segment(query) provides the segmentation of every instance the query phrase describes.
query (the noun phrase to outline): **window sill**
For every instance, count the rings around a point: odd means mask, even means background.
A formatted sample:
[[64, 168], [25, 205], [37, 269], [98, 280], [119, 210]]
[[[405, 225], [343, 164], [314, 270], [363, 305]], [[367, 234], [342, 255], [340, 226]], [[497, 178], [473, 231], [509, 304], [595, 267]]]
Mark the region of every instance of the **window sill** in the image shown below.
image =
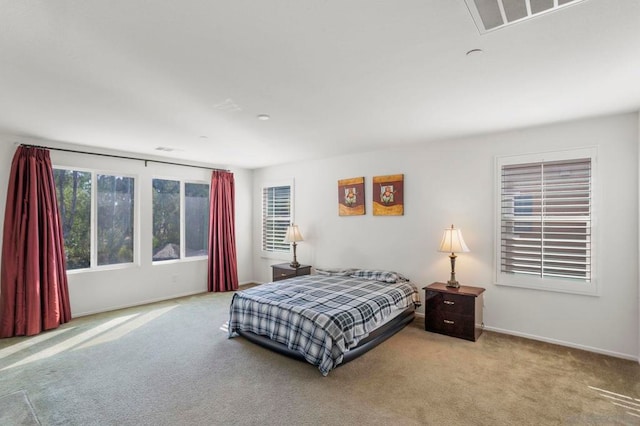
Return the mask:
[[128, 263], [108, 265], [103, 265], [90, 268], [68, 270], [65, 272], [69, 275], [73, 275], [86, 273], [101, 272], [114, 270], [127, 269], [140, 266], [139, 264], [132, 262], [133, 263]]
[[522, 288], [528, 289], [571, 294], [598, 297], [600, 296], [598, 287], [596, 282], [583, 282], [564, 280], [542, 279], [538, 278], [505, 276], [501, 275], [495, 280], [495, 284], [499, 286]]

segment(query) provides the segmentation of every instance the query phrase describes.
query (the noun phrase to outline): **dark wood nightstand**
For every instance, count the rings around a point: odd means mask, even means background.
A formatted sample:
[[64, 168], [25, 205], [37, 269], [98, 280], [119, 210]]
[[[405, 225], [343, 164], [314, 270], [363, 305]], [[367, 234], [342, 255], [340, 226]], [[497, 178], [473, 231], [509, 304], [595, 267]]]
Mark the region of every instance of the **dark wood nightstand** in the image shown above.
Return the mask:
[[272, 265], [272, 278], [273, 282], [297, 276], [309, 275], [311, 272], [311, 265], [301, 265], [297, 268], [293, 268], [287, 263]]
[[454, 288], [447, 287], [445, 283], [437, 282], [423, 288], [425, 292], [425, 330], [473, 341], [477, 340], [483, 329], [483, 296], [484, 288], [465, 286]]

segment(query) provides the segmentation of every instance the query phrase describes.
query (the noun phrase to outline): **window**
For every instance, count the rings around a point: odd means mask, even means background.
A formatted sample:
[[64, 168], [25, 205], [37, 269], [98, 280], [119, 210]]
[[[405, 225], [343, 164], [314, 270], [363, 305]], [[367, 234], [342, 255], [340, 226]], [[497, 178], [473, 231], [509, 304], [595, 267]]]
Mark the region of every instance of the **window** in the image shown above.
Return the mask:
[[499, 177], [497, 239], [498, 243], [496, 271], [498, 284], [588, 294], [595, 294], [595, 284], [593, 266], [594, 243], [592, 226], [593, 206], [593, 170], [594, 154], [590, 149], [532, 156], [504, 157], [497, 160], [497, 173]]
[[182, 258], [208, 256], [209, 221], [209, 184], [182, 182], [178, 180], [153, 179], [152, 185], [153, 191], [152, 199], [153, 209], [153, 261], [177, 260]]
[[123, 263], [132, 263], [134, 259], [133, 255], [134, 203], [134, 179], [130, 177], [103, 175], [98, 174], [97, 179], [97, 265], [109, 265]]
[[209, 184], [185, 183], [185, 235], [186, 257], [207, 256], [208, 252], [209, 220], [209, 212], [210, 208], [209, 197]]
[[54, 168], [54, 179], [64, 241], [67, 270], [85, 269], [100, 266], [134, 263], [134, 216], [135, 184], [134, 178], [114, 175], [98, 174], [94, 172]]
[[153, 261], [180, 259], [180, 241], [181, 237], [180, 228], [180, 182], [174, 180], [154, 179], [152, 184], [153, 190], [152, 202], [153, 206]]
[[54, 169], [53, 172], [61, 224], [63, 235], [67, 270], [83, 269], [91, 267], [91, 203], [92, 173], [74, 170]]
[[288, 253], [290, 250], [290, 244], [284, 242], [286, 231], [292, 220], [291, 203], [291, 185], [281, 185], [279, 186], [268, 186], [263, 188], [262, 195], [262, 250], [266, 252], [284, 252]]

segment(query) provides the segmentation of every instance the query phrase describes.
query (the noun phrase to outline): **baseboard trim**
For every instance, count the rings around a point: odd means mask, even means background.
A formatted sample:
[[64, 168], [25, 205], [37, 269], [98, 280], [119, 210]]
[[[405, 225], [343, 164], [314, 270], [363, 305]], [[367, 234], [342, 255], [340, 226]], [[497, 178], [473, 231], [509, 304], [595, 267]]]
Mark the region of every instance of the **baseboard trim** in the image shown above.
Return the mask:
[[76, 318], [85, 316], [107, 312], [139, 306], [158, 302], [167, 301], [183, 297], [192, 296], [198, 294], [202, 294], [204, 291], [197, 291], [193, 292], [189, 292], [173, 295], [166, 297], [162, 297], [144, 300], [129, 304], [117, 305], [98, 310], [82, 312], [78, 313], [72, 313], [72, 318]]
[[[200, 291], [189, 292], [173, 295], [166, 297], [162, 297], [143, 300], [145, 301], [136, 302], [129, 304], [119, 305], [108, 307], [103, 309], [78, 313], [72, 313], [72, 318], [81, 317], [106, 312], [134, 307], [159, 302], [166, 301], [183, 297], [186, 297], [207, 292], [206, 290]], [[245, 282], [239, 283], [239, 287], [247, 285], [259, 284], [254, 281], [247, 281]]]
[[633, 361], [640, 362], [640, 358], [634, 355], [621, 353], [613, 351], [606, 350], [599, 348], [574, 343], [545, 337], [541, 336], [493, 327], [484, 326], [484, 330], [530, 339], [572, 348], [614, 357]]
[[[526, 333], [494, 327], [490, 327], [485, 325], [483, 330], [520, 337], [532, 340], [540, 341], [553, 344], [600, 354], [633, 361], [640, 363], [640, 358], [634, 355], [621, 353], [602, 349], [585, 345], [582, 345], [564, 341]], [[416, 312], [414, 316], [424, 319], [425, 314]]]

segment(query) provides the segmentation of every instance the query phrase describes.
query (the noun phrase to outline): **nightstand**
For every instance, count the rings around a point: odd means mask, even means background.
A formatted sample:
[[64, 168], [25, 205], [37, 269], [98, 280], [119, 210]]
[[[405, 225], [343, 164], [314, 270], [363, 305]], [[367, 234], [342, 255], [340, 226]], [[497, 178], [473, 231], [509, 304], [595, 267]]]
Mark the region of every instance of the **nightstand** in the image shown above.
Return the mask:
[[445, 283], [437, 282], [423, 288], [425, 292], [425, 330], [473, 341], [477, 340], [483, 329], [483, 296], [484, 288], [465, 286], [454, 288], [447, 287]]
[[273, 282], [297, 276], [309, 275], [311, 272], [311, 265], [301, 265], [297, 268], [292, 267], [287, 263], [271, 265], [272, 269], [272, 278]]

